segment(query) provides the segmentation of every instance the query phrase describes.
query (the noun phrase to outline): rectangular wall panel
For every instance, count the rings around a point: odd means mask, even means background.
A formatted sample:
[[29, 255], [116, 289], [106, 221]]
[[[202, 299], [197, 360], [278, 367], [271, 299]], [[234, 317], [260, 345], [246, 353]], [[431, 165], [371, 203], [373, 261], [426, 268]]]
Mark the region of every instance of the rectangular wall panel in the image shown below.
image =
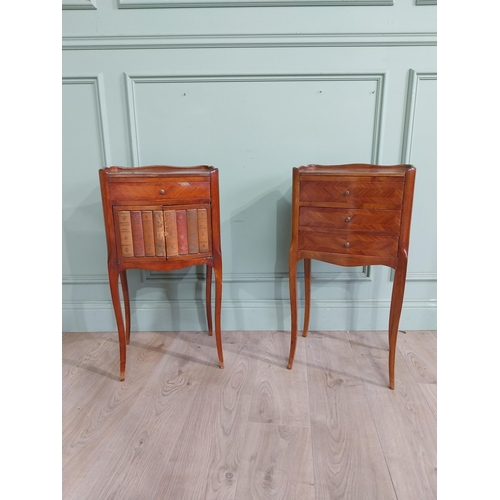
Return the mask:
[[255, 270], [255, 263], [259, 261], [259, 272], [287, 272], [287, 255], [290, 238], [289, 196], [291, 168], [312, 161], [327, 161], [333, 148], [338, 162], [349, 162], [355, 149], [357, 161], [369, 162], [377, 156], [379, 109], [382, 75], [315, 75], [257, 76], [249, 75], [241, 77], [224, 76], [179, 78], [157, 77], [128, 77], [131, 135], [135, 165], [159, 164], [166, 161], [182, 162], [187, 153], [195, 151], [196, 163], [209, 163], [220, 167], [223, 247], [231, 249], [225, 256], [224, 266], [228, 273], [247, 273]]
[[109, 148], [107, 137], [106, 120], [100, 93], [99, 81], [97, 77], [69, 77], [63, 79], [62, 103], [63, 109], [62, 125], [63, 135], [62, 139], [63, 175], [62, 195], [63, 217], [63, 282], [78, 282], [91, 280], [88, 275], [96, 276], [99, 281], [106, 271], [105, 258], [105, 240], [100, 226], [103, 219], [97, 171], [106, 162]]
[[403, 146], [403, 161], [417, 166], [417, 177], [415, 191], [408, 272], [408, 280], [437, 281], [437, 123], [437, 77], [435, 73], [424, 73], [411, 70], [409, 74], [409, 80], [405, 140]]

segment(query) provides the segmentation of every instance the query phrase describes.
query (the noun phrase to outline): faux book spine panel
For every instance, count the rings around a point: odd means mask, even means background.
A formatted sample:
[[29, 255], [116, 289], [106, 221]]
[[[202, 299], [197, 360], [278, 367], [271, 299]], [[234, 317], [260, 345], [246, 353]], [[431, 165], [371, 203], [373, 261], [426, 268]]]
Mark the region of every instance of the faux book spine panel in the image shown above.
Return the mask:
[[122, 257], [166, 257], [166, 251], [165, 242], [164, 219], [163, 210], [154, 209], [154, 207], [149, 207], [143, 210], [138, 207], [134, 207], [128, 210], [124, 210], [125, 207], [117, 207], [115, 214], [117, 215], [121, 253]]
[[134, 257], [140, 257], [145, 256], [144, 242], [144, 238], [142, 220], [141, 211], [135, 210], [130, 212], [132, 231], [133, 243]]
[[155, 244], [153, 222], [153, 215], [152, 211], [142, 211], [142, 220], [144, 239], [144, 248], [146, 256], [155, 256]]
[[154, 210], [153, 213], [154, 230], [155, 246], [155, 250], [156, 256], [160, 256], [165, 257], [166, 255], [165, 232], [164, 227], [164, 218], [162, 210]]
[[149, 207], [145, 210], [140, 210], [139, 207], [128, 210], [122, 210], [119, 206], [116, 210], [122, 257], [186, 257], [197, 254], [209, 253], [211, 248], [209, 242], [209, 212], [207, 208], [192, 208], [184, 206], [180, 208], [171, 207], [160, 210]]
[[[178, 251], [179, 255], [188, 255], [188, 240], [187, 227], [186, 210], [177, 210], [176, 213], [177, 233], [178, 237]], [[167, 255], [168, 257], [168, 250]]]
[[198, 209], [198, 234], [199, 250], [201, 253], [210, 251], [208, 235], [208, 228], [207, 209]]
[[188, 250], [189, 254], [195, 254], [199, 253], [198, 223], [197, 209], [187, 209], [187, 228]]
[[210, 252], [209, 235], [209, 212], [207, 208], [199, 208], [195, 207], [191, 208], [183, 206], [182, 208], [175, 208], [171, 207], [164, 211], [166, 237], [167, 243], [167, 257], [179, 257]]
[[130, 211], [118, 211], [118, 221], [122, 254], [123, 256], [128, 257], [134, 257], [133, 244], [132, 229], [131, 224]]
[[165, 227], [166, 243], [166, 250], [168, 256], [176, 256], [179, 254], [177, 229], [176, 216], [175, 210], [168, 210], [164, 212]]

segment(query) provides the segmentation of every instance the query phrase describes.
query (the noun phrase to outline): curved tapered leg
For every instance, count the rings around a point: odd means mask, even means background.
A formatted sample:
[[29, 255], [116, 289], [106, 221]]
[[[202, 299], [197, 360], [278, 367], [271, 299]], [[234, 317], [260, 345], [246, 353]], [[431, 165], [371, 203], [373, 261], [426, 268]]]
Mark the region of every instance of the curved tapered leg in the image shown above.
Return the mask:
[[406, 277], [407, 261], [406, 255], [399, 258], [395, 271], [389, 318], [389, 385], [390, 389], [394, 389], [395, 385], [395, 365], [396, 347], [399, 324], [403, 301]]
[[221, 310], [222, 288], [222, 263], [220, 259], [214, 260], [215, 284], [215, 330], [216, 342], [220, 368], [224, 368], [224, 364], [222, 347], [221, 330]]
[[125, 377], [126, 355], [126, 338], [120, 301], [119, 288], [118, 284], [119, 274], [117, 270], [111, 267], [109, 269], [109, 279], [112, 302], [116, 320], [118, 331], [120, 358], [120, 381], [124, 381]]
[[211, 298], [212, 280], [212, 267], [209, 265], [207, 265], [206, 274], [206, 312], [207, 318], [208, 330], [210, 337], [213, 333], [212, 310]]
[[297, 298], [296, 283], [297, 275], [296, 270], [297, 264], [297, 260], [295, 256], [291, 254], [289, 261], [289, 279], [290, 295], [291, 317], [291, 340], [289, 360], [287, 368], [291, 370], [295, 354], [297, 337]]
[[126, 327], [125, 333], [126, 343], [129, 344], [130, 342], [130, 328], [131, 322], [130, 303], [130, 299], [129, 294], [127, 277], [126, 270], [120, 271], [120, 280], [122, 289], [125, 311], [125, 329]]
[[311, 259], [304, 259], [304, 272], [305, 294], [305, 307], [304, 318], [303, 337], [307, 337], [309, 323], [310, 313], [311, 286]]

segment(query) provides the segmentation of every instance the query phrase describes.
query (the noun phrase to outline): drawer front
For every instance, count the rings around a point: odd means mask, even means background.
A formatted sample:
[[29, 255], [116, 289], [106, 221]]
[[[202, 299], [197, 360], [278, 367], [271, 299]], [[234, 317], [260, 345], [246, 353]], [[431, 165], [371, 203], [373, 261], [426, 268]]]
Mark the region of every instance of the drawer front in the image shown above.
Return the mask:
[[147, 182], [118, 182], [110, 184], [110, 195], [112, 200], [121, 201], [153, 201], [161, 203], [166, 203], [176, 199], [182, 200], [197, 199], [210, 199], [210, 182], [186, 182], [167, 181]]
[[398, 236], [374, 236], [367, 234], [334, 234], [305, 231], [299, 230], [298, 240], [299, 250], [306, 250], [329, 253], [349, 255], [380, 257], [396, 257], [398, 248]]
[[391, 181], [389, 182], [376, 182], [349, 180], [339, 180], [337, 181], [301, 181], [299, 198], [301, 202], [326, 202], [349, 206], [371, 205], [382, 206], [400, 207], [402, 203], [404, 183]]
[[400, 210], [380, 210], [318, 207], [303, 206], [299, 208], [299, 227], [325, 228], [360, 231], [377, 231], [399, 233], [401, 214]]

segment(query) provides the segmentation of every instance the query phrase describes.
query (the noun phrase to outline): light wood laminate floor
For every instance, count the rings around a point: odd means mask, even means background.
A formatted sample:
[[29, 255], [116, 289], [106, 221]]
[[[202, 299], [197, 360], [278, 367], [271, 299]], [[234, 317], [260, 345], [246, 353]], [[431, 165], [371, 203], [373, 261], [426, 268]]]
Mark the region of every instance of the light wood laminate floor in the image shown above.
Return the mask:
[[63, 407], [62, 426], [63, 500], [262, 500], [431, 500], [436, 498], [436, 331], [400, 331], [396, 361], [396, 390], [388, 389], [388, 345], [386, 332], [323, 332], [310, 332], [307, 338], [299, 336], [293, 370], [287, 370], [290, 332], [223, 332], [225, 370], [218, 367], [215, 339], [204, 332], [132, 332], [128, 352], [126, 381], [119, 382], [117, 333], [64, 333], [62, 341], [63, 364], [62, 383]]

